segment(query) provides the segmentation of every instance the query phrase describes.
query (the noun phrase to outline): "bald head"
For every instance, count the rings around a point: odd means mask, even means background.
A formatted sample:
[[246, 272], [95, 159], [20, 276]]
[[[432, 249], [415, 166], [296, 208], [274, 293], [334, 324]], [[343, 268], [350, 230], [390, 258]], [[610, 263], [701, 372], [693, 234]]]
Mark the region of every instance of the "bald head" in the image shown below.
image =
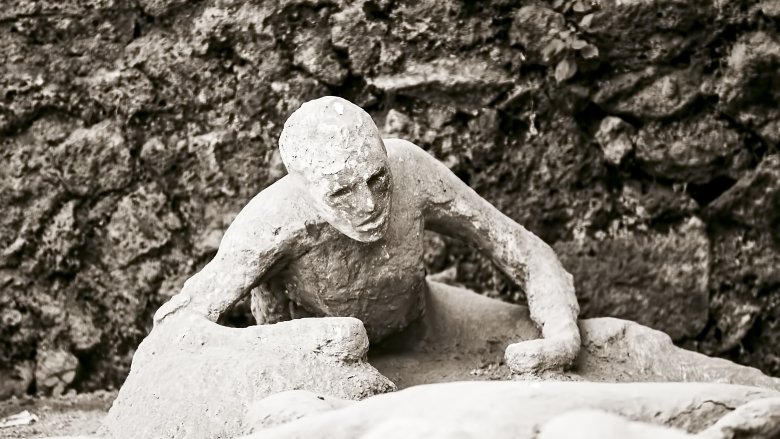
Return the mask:
[[305, 103], [289, 117], [284, 126], [279, 142], [281, 157], [289, 172], [314, 177], [324, 174], [332, 174], [339, 171], [351, 160], [359, 160], [364, 156], [379, 152], [386, 153], [377, 128], [370, 115], [361, 108], [341, 97], [325, 96]]
[[339, 97], [327, 96], [305, 103], [287, 119], [279, 141], [281, 157], [290, 174], [302, 180], [321, 214], [331, 225], [352, 238], [364, 242], [375, 241], [383, 236], [387, 228], [392, 188], [385, 147], [374, 122], [366, 112], [352, 103]]

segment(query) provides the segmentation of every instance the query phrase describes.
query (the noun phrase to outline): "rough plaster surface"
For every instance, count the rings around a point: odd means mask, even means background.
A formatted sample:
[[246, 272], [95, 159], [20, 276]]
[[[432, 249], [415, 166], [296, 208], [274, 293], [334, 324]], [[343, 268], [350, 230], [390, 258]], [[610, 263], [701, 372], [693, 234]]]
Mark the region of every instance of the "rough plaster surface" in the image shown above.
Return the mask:
[[350, 318], [306, 319], [240, 329], [223, 327], [191, 313], [182, 313], [165, 320], [140, 345], [134, 357], [130, 374], [121, 389], [105, 421], [101, 434], [113, 438], [144, 437], [167, 438], [192, 437], [232, 437], [248, 431], [246, 412], [252, 412], [250, 405], [266, 396], [285, 390], [304, 389], [346, 399], [357, 399], [393, 390], [395, 386], [364, 361], [368, 346], [368, 339], [360, 321]]
[[[505, 303], [431, 281], [424, 319], [371, 351], [366, 363], [367, 335], [356, 319], [325, 318], [303, 319], [242, 329], [224, 328], [194, 314], [180, 313], [163, 321], [140, 346], [134, 358], [132, 371], [106, 419], [104, 433], [111, 437], [207, 437], [243, 434], [349, 405], [340, 399], [358, 399], [395, 389], [390, 379], [400, 388], [432, 383], [471, 380], [511, 380], [506, 364], [501, 364], [505, 348], [516, 341], [538, 338], [539, 332], [529, 317], [527, 307]], [[634, 323], [610, 318], [586, 319], [580, 322], [583, 344], [576, 367], [571, 371], [521, 377], [545, 389], [554, 380], [604, 382], [604, 388], [590, 382], [578, 392], [580, 404], [587, 400], [586, 394], [591, 391], [593, 404], [599, 405], [614, 382], [678, 382], [680, 387], [668, 386], [658, 394], [684, 395], [691, 387], [684, 382], [728, 383], [755, 386], [751, 392], [767, 395], [780, 388], [780, 380], [766, 376], [757, 370], [675, 347], [667, 334]], [[483, 411], [498, 410], [479, 424], [488, 432], [494, 432], [493, 417], [519, 418], [521, 412], [504, 413], [510, 402], [499, 398], [487, 404], [475, 399], [469, 419], [479, 420]], [[568, 389], [551, 390], [544, 403], [552, 411], [577, 408], [568, 404]], [[627, 405], [645, 410], [664, 406], [667, 411], [682, 410], [673, 399], [646, 407], [628, 390], [622, 393]], [[433, 416], [422, 425], [410, 425], [405, 431], [420, 435], [441, 428]], [[696, 412], [688, 422], [705, 422], [712, 418]], [[473, 396], [466, 390], [457, 397], [467, 401]], [[322, 434], [340, 435], [330, 426]], [[725, 388], [714, 383], [708, 390]], [[299, 392], [274, 394], [291, 389]], [[555, 408], [555, 398], [562, 402]]]
[[[430, 288], [424, 277], [424, 229], [459, 238], [482, 251], [512, 279], [526, 290], [531, 320], [539, 326], [542, 337], [509, 345], [506, 349], [506, 363], [514, 373], [530, 373], [562, 369], [573, 363], [581, 343], [576, 321], [579, 310], [571, 276], [564, 270], [552, 249], [531, 232], [511, 220], [479, 196], [436, 159], [412, 143], [397, 139], [381, 139], [369, 116], [353, 104], [341, 98], [326, 97], [306, 103], [288, 120], [281, 142], [283, 160], [292, 173], [256, 196], [239, 214], [225, 234], [215, 258], [199, 272], [185, 282], [184, 289], [155, 313], [155, 323], [184, 310], [195, 312], [214, 321], [254, 288], [253, 309], [261, 311], [256, 321], [263, 323], [291, 319], [291, 309], [301, 309], [309, 316], [354, 317], [362, 320], [373, 343], [404, 330], [426, 310], [424, 296]], [[488, 313], [476, 317], [490, 319]]]
[[561, 439], [575, 437], [586, 439], [592, 438], [615, 439], [623, 438], [640, 439], [690, 439], [698, 436], [678, 429], [642, 422], [632, 421], [618, 415], [604, 411], [591, 409], [579, 409], [554, 417], [541, 426], [537, 439]]
[[648, 423], [632, 421], [614, 414], [592, 409], [575, 410], [553, 418], [540, 428], [538, 439], [561, 439], [575, 436], [583, 439], [592, 438], [617, 439], [624, 438], [641, 439], [645, 438], [672, 439], [698, 438], [705, 439], [733, 439], [741, 437], [760, 438], [773, 438], [780, 434], [780, 400], [776, 396], [764, 399], [758, 399], [739, 406], [718, 420], [712, 425], [697, 434], [690, 434], [684, 431]]
[[419, 386], [390, 394], [376, 396], [330, 412], [312, 414], [287, 424], [263, 430], [245, 437], [249, 439], [321, 437], [326, 438], [354, 438], [449, 437], [534, 438], [542, 425], [557, 415], [583, 408], [598, 409], [624, 416], [629, 419], [678, 428], [690, 432], [698, 432], [710, 426], [737, 407], [752, 401], [777, 397], [778, 392], [742, 386], [694, 383], [642, 383], [620, 384], [558, 382], [462, 382]]
[[[426, 315], [406, 331], [369, 350], [369, 362], [401, 388], [422, 384], [466, 380], [509, 379], [511, 375], [502, 360], [505, 347], [517, 340], [535, 339], [540, 333], [528, 316], [527, 307], [504, 303], [474, 294], [467, 290], [433, 282], [426, 298]], [[676, 347], [667, 334], [630, 321], [611, 318], [582, 319], [579, 323], [582, 340], [580, 354], [573, 368], [565, 372], [522, 377], [532, 379], [585, 380], [603, 382], [710, 382], [740, 384], [780, 390], [780, 379], [769, 377], [758, 370]]]
[[[386, 135], [406, 138], [433, 153], [481, 195], [557, 249], [575, 278], [584, 316], [612, 315], [634, 319], [668, 332], [686, 346], [780, 373], [777, 347], [780, 328], [777, 174], [777, 129], [778, 12], [777, 1], [680, 2], [675, 0], [578, 2], [334, 1], [101, 0], [9, 1], [0, 10], [0, 132], [2, 139], [0, 246], [0, 370], [3, 397], [35, 390], [36, 364], [51, 352], [68, 351], [80, 361], [70, 388], [85, 390], [119, 385], [127, 375], [133, 350], [151, 328], [151, 315], [215, 254], [220, 238], [241, 207], [284, 173], [276, 149], [283, 122], [303, 101], [329, 94], [341, 95], [366, 108]], [[522, 292], [468, 247], [432, 236], [426, 258], [430, 272], [456, 267], [456, 281], [482, 292], [522, 301]], [[696, 265], [676, 284], [665, 282], [665, 259], [646, 252], [645, 242], [681, 242], [667, 251], [670, 260], [703, 261], [698, 252], [709, 253], [709, 266]], [[614, 263], [577, 264], [580, 257], [600, 261], [632, 260], [635, 266], [623, 277], [614, 275]], [[604, 119], [629, 125], [612, 140], [597, 135]], [[703, 231], [679, 232], [694, 216], [704, 223]], [[559, 83], [554, 72], [572, 73], [570, 61], [576, 62], [575, 75]], [[245, 321], [249, 306], [243, 306], [233, 317]], [[751, 194], [761, 194], [761, 204], [750, 207]], [[695, 139], [724, 140], [718, 148]], [[72, 367], [63, 355], [59, 373]], [[706, 279], [706, 288], [687, 289]], [[547, 36], [551, 22], [559, 32]]]

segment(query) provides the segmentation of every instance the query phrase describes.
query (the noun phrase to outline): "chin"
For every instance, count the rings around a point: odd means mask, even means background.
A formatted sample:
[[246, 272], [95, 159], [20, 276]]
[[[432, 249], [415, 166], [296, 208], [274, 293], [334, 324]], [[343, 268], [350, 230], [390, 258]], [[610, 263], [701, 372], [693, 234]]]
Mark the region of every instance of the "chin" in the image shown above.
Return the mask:
[[386, 231], [376, 231], [378, 232], [366, 233], [361, 233], [359, 238], [357, 240], [364, 243], [372, 243], [378, 241], [384, 237]]
[[351, 237], [351, 238], [364, 243], [370, 243], [378, 241], [384, 237], [386, 233], [386, 228], [381, 228], [374, 231], [354, 231], [347, 235]]
[[348, 232], [344, 231], [345, 234], [351, 238], [360, 242], [366, 243], [370, 243], [375, 242], [383, 238], [387, 232], [388, 226], [388, 222], [386, 219], [382, 224], [374, 229], [370, 230], [360, 230], [355, 228], [351, 228]]

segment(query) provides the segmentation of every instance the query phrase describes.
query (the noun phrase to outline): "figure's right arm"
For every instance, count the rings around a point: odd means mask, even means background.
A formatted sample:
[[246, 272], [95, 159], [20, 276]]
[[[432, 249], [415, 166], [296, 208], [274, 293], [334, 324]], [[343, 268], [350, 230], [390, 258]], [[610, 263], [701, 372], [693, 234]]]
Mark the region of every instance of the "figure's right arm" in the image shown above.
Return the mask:
[[302, 227], [303, 222], [294, 217], [298, 206], [292, 206], [297, 202], [291, 201], [283, 179], [257, 195], [237, 216], [225, 233], [215, 257], [200, 271], [186, 281], [180, 293], [174, 296], [155, 313], [154, 320], [155, 326], [169, 316], [181, 310], [193, 312], [204, 316], [213, 321], [257, 286], [269, 271], [275, 269], [282, 258], [289, 250], [296, 234]]

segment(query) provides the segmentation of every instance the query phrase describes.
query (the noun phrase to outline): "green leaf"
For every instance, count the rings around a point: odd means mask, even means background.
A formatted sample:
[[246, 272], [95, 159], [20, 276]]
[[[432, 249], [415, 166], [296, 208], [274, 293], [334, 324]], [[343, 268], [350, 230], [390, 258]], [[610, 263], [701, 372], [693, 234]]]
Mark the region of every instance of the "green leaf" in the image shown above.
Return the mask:
[[590, 27], [595, 14], [591, 13], [589, 14], [584, 16], [580, 22], [579, 25], [580, 28], [586, 29]]
[[586, 41], [578, 39], [577, 39], [572, 42], [571, 47], [572, 49], [577, 50], [578, 50], [582, 49], [588, 45]]
[[554, 75], [557, 83], [563, 82], [571, 78], [576, 74], [577, 70], [577, 66], [575, 61], [569, 58], [563, 58], [557, 65], [555, 69]]
[[591, 59], [595, 58], [599, 56], [599, 51], [597, 47], [591, 44], [587, 44], [587, 45], [583, 47], [580, 51], [580, 55], [585, 59]]
[[572, 8], [575, 12], [579, 13], [583, 13], [588, 11], [592, 8], [589, 4], [584, 1], [580, 0], [579, 0], [574, 3]]
[[542, 58], [545, 61], [549, 61], [553, 57], [562, 51], [565, 47], [564, 43], [558, 39], [553, 39], [546, 45], [545, 45], [541, 52]]

